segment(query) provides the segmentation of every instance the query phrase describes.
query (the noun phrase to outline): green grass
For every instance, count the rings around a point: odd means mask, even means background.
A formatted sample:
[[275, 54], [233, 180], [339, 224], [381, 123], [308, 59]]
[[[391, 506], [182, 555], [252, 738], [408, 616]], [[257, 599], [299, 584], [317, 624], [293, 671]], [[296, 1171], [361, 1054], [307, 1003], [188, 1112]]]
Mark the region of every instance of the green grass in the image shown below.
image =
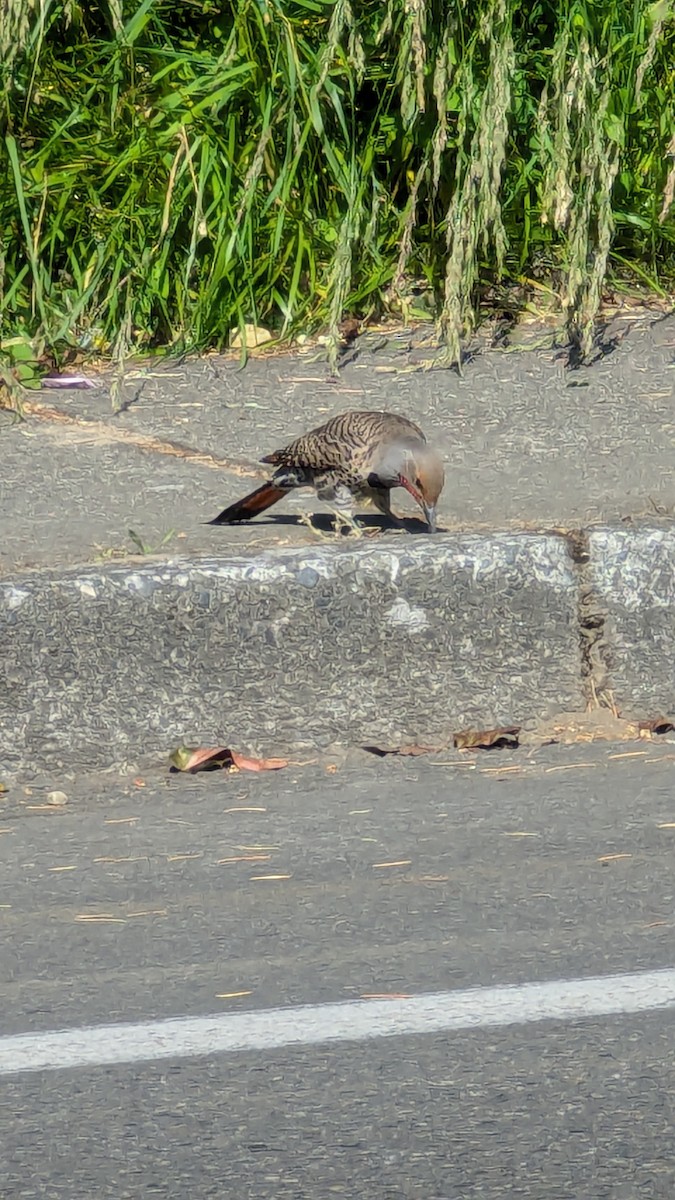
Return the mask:
[[0, 0], [1, 97], [0, 102], [0, 339], [24, 338], [39, 357], [46, 347], [58, 357], [75, 347], [109, 354], [119, 361], [137, 349], [224, 346], [232, 329], [262, 323], [280, 336], [327, 325], [331, 356], [336, 354], [339, 321], [347, 311], [366, 317], [391, 308], [414, 313], [416, 281], [425, 281], [450, 356], [456, 359], [487, 288], [533, 278], [553, 290], [566, 331], [586, 354], [608, 271], [669, 294], [675, 277], [675, 222], [671, 212], [675, 182], [675, 32], [671, 2], [519, 0], [333, 0], [232, 0]]

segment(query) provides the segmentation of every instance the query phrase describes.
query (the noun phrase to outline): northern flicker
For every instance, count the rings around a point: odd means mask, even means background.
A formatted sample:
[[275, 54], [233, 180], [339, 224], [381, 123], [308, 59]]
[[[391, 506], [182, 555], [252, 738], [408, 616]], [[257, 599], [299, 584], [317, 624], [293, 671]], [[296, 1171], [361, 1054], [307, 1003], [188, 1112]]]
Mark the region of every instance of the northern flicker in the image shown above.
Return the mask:
[[270, 507], [296, 488], [313, 487], [318, 497], [332, 508], [336, 516], [336, 533], [344, 525], [359, 535], [361, 531], [352, 511], [357, 503], [369, 502], [388, 517], [393, 517], [390, 504], [390, 490], [400, 486], [407, 490], [424, 512], [431, 533], [436, 529], [436, 504], [444, 484], [444, 471], [440, 457], [427, 443], [423, 430], [403, 416], [384, 412], [350, 411], [336, 417], [259, 460], [276, 468], [270, 479], [244, 498], [225, 509], [209, 524], [231, 524], [249, 520]]

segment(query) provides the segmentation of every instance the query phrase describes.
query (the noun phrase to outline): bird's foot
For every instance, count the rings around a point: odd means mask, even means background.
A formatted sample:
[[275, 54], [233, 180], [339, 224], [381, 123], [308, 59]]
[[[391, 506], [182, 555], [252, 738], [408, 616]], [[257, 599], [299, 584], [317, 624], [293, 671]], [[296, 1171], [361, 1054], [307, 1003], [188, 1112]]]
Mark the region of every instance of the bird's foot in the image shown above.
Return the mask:
[[353, 515], [342, 510], [334, 510], [334, 535], [340, 537], [344, 528], [346, 529], [349, 535], [360, 538], [364, 536], [365, 532], [361, 525], [357, 522]]
[[378, 535], [380, 531], [376, 529], [365, 531], [352, 515], [340, 510], [334, 510], [333, 529], [329, 532], [321, 530], [314, 524], [311, 516], [307, 514], [299, 514], [297, 519], [299, 523], [304, 525], [316, 536], [323, 540], [332, 541], [343, 536], [345, 530], [349, 536], [361, 538]]
[[332, 541], [335, 536], [333, 532], [325, 532], [323, 531], [313, 524], [312, 517], [308, 514], [299, 514], [297, 518], [299, 524], [303, 524], [316, 536], [323, 540], [327, 540]]

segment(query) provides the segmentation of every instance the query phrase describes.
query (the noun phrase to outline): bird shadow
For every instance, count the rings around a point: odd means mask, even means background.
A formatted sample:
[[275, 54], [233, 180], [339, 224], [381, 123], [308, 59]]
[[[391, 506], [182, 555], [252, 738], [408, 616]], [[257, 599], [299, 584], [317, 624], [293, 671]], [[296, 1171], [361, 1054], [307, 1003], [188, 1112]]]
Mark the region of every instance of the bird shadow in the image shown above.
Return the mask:
[[[383, 533], [402, 532], [413, 534], [429, 533], [426, 521], [413, 517], [390, 520], [386, 516], [370, 514], [366, 515], [357, 514], [358, 523], [364, 530]], [[260, 527], [287, 527], [306, 528], [306, 524], [297, 515], [279, 513], [257, 518], [253, 525]], [[332, 513], [321, 512], [311, 514], [311, 520], [318, 533], [330, 534], [334, 533], [334, 519]], [[350, 536], [350, 530], [344, 529], [341, 534], [346, 538]]]

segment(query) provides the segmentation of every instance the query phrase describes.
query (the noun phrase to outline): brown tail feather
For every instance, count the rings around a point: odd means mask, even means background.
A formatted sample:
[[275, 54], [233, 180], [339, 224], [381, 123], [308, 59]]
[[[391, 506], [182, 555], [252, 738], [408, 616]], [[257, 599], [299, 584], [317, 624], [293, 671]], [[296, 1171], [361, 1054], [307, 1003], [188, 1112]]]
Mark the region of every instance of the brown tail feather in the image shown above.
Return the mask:
[[214, 519], [207, 523], [215, 525], [234, 523], [249, 520], [278, 502], [287, 494], [286, 490], [275, 487], [272, 483], [266, 483], [245, 497], [224, 510]]

